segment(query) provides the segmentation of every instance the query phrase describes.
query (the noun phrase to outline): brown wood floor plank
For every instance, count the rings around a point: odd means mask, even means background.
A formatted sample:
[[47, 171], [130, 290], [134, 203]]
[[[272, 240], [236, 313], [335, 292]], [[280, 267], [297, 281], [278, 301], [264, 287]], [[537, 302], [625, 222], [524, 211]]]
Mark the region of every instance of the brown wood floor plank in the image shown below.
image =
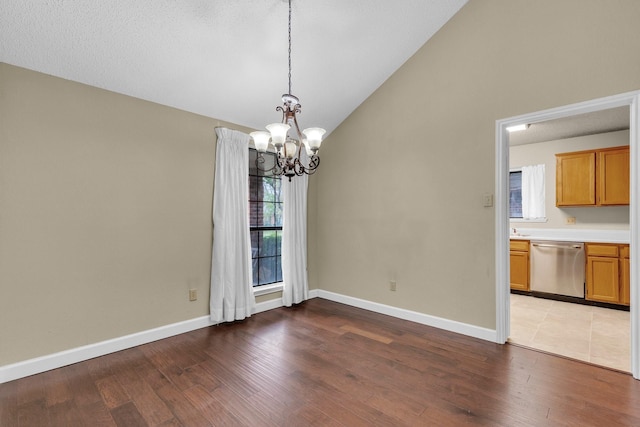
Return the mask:
[[95, 383], [101, 394], [105, 405], [110, 409], [120, 406], [132, 400], [131, 398], [123, 387], [119, 383], [115, 376], [109, 376], [101, 379], [95, 382]]
[[218, 426], [238, 426], [242, 424], [235, 415], [226, 408], [211, 394], [211, 392], [198, 385], [185, 391], [184, 394], [190, 403], [195, 407], [197, 411], [213, 425]]
[[145, 427], [149, 425], [145, 420], [136, 407], [132, 401], [111, 410], [112, 416], [117, 426], [122, 427]]
[[117, 379], [122, 388], [131, 399], [141, 416], [151, 425], [158, 425], [173, 418], [173, 414], [166, 406], [162, 400], [157, 395], [151, 386], [140, 376], [139, 371], [141, 367], [140, 364], [136, 370], [130, 369], [123, 370], [117, 374]]
[[271, 310], [242, 321], [205, 328], [52, 371], [0, 385], [0, 426], [27, 426], [237, 426], [448, 426], [471, 425], [500, 426], [640, 426], [640, 383], [627, 374], [510, 345], [499, 345], [320, 299], [314, 299], [288, 309]]
[[185, 396], [181, 391], [172, 386], [169, 385], [155, 391], [158, 395], [165, 403], [179, 422], [180, 421], [184, 426], [195, 427], [204, 427], [212, 425], [201, 412], [201, 410], [197, 409]]

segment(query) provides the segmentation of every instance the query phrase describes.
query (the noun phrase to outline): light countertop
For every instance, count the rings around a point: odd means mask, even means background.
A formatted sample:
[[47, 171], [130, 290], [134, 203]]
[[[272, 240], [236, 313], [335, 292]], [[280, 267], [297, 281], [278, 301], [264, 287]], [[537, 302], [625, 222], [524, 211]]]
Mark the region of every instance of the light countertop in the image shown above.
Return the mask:
[[586, 229], [554, 229], [532, 228], [520, 228], [516, 227], [516, 232], [514, 235], [512, 226], [510, 239], [525, 240], [563, 241], [570, 242], [583, 242], [606, 243], [629, 244], [630, 240], [630, 234], [629, 230], [608, 230]]

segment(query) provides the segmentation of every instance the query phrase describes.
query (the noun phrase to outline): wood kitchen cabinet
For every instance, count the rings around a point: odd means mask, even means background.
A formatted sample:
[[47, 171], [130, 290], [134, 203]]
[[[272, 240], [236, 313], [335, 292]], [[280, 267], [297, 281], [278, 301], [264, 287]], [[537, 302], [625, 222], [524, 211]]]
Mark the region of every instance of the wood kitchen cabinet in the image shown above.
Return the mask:
[[529, 291], [529, 240], [510, 240], [510, 288], [516, 290]]
[[622, 245], [620, 249], [620, 276], [621, 286], [620, 303], [626, 305], [630, 305], [630, 266], [629, 249], [629, 245]]
[[602, 149], [556, 154], [556, 206], [588, 206], [629, 205], [629, 146], [622, 146]]
[[598, 243], [585, 243], [587, 257], [586, 268], [586, 299], [596, 301], [629, 305], [629, 245], [625, 245]]
[[597, 192], [596, 203], [599, 205], [628, 205], [630, 198], [630, 167], [629, 146], [597, 151], [597, 162], [598, 168], [596, 176]]

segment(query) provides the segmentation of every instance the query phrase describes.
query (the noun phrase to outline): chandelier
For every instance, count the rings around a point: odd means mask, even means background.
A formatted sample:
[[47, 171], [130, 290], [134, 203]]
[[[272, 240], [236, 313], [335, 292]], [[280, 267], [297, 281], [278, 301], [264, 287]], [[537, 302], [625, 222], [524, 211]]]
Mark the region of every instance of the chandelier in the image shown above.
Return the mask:
[[[316, 171], [320, 163], [318, 153], [325, 130], [317, 127], [304, 129], [301, 133], [295, 114], [301, 113], [301, 105], [298, 98], [291, 94], [291, 0], [288, 0], [289, 7], [288, 24], [288, 75], [289, 91], [282, 96], [283, 105], [276, 107], [276, 111], [282, 112], [282, 121], [265, 126], [269, 132], [259, 131], [250, 133], [258, 153], [255, 163], [257, 168], [264, 172], [270, 172], [276, 176], [284, 175], [291, 181], [292, 176], [311, 175]], [[269, 168], [265, 168], [265, 159], [263, 154], [267, 151], [270, 142], [274, 146], [277, 155], [274, 165]], [[306, 162], [301, 158], [303, 146], [308, 158]]]

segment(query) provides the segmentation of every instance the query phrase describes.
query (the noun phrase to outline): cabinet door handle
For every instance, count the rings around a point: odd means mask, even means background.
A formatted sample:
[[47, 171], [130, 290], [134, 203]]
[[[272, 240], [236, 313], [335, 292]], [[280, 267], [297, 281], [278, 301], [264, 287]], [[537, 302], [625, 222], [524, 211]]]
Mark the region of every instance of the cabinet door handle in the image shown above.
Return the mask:
[[579, 249], [583, 248], [579, 245], [560, 245], [544, 244], [532, 243], [532, 246], [541, 247], [553, 248], [557, 248], [564, 249], [562, 248], [568, 249], [572, 248], [573, 249]]

